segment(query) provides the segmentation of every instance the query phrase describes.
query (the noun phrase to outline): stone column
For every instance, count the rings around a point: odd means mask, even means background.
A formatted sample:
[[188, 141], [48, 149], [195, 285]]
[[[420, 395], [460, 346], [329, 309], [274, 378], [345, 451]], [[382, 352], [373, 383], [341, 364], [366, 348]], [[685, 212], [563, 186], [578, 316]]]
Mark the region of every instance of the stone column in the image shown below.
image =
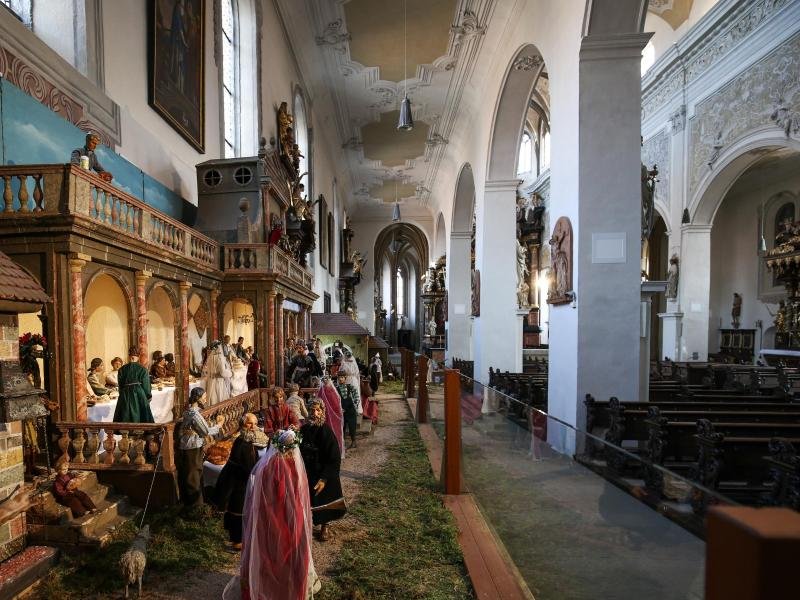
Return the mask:
[[[641, 51], [652, 34], [592, 35], [583, 38], [579, 58], [578, 133], [577, 163], [578, 185], [577, 203], [568, 201], [559, 214], [550, 215], [551, 224], [562, 215], [571, 218], [573, 229], [573, 289], [576, 295], [573, 303], [550, 307], [550, 366], [548, 402], [549, 413], [581, 428], [584, 424], [583, 399], [588, 392], [597, 398], [619, 397], [622, 401], [636, 401], [640, 393], [641, 229]], [[576, 442], [563, 435], [561, 442], [568, 450]]]
[[465, 360], [471, 360], [473, 356], [470, 315], [471, 311], [471, 280], [470, 257], [471, 232], [454, 232], [450, 235], [450, 247], [447, 255], [448, 259], [447, 272], [448, 307], [447, 324], [447, 348], [446, 355], [448, 363], [452, 365], [452, 358], [459, 358]]
[[189, 376], [191, 352], [189, 345], [188, 332], [188, 293], [193, 284], [183, 281], [179, 283], [180, 293], [181, 344], [180, 353], [181, 358], [179, 376], [180, 382], [178, 386], [181, 391], [181, 395], [179, 399], [180, 404], [176, 403], [175, 412], [175, 418], [180, 417], [188, 405], [189, 393]]
[[79, 421], [88, 421], [88, 407], [86, 402], [87, 390], [86, 344], [85, 319], [83, 301], [82, 270], [86, 263], [92, 260], [90, 256], [83, 254], [77, 253], [72, 255], [69, 260], [72, 333], [73, 363], [73, 390], [76, 409], [75, 418]]
[[152, 276], [152, 272], [144, 270], [136, 272], [135, 278], [136, 282], [136, 309], [137, 343], [139, 350], [139, 361], [142, 365], [147, 366], [149, 362], [148, 335], [147, 334], [147, 312], [145, 286], [148, 279]]
[[300, 307], [298, 319], [298, 328], [302, 330], [302, 335], [304, 339], [308, 340], [311, 336], [309, 331], [308, 324], [309, 307], [305, 304], [301, 304]]
[[639, 375], [640, 379], [639, 400], [644, 402], [648, 401], [649, 397], [650, 355], [650, 344], [652, 333], [653, 323], [651, 322], [652, 306], [653, 299], [666, 290], [666, 282], [662, 281], [641, 282], [640, 323], [640, 366]]
[[[531, 310], [527, 309], [518, 309], [516, 312], [516, 330], [514, 339], [518, 348], [522, 349], [524, 345], [524, 325], [530, 311]], [[521, 350], [517, 355], [517, 359], [514, 366], [514, 372], [522, 373], [524, 368], [523, 355], [524, 354]]]
[[516, 295], [517, 280], [516, 271], [516, 195], [518, 180], [486, 181], [483, 202], [479, 202], [476, 217], [476, 267], [480, 272], [480, 315], [474, 321], [475, 356], [475, 380], [487, 382], [489, 368], [513, 371], [523, 350], [515, 344], [517, 321], [513, 316], [517, 310]]
[[219, 340], [219, 327], [218, 304], [218, 299], [220, 294], [220, 290], [216, 288], [213, 288], [210, 293], [211, 303], [210, 309], [211, 313], [211, 340]]
[[679, 339], [679, 355], [675, 360], [686, 361], [707, 361], [710, 323], [710, 306], [711, 225], [684, 225], [681, 231], [682, 245], [679, 286], [679, 306], [683, 313], [682, 326], [682, 333]]
[[269, 385], [275, 385], [276, 381], [276, 366], [277, 362], [276, 353], [277, 340], [276, 335], [276, 292], [270, 289], [267, 294], [267, 359], [269, 367], [268, 371], [269, 379]]
[[283, 306], [284, 296], [279, 293], [276, 297], [277, 324], [277, 359], [276, 363], [277, 373], [277, 383], [283, 387], [284, 382], [284, 375], [283, 362], [286, 328], [286, 315]]

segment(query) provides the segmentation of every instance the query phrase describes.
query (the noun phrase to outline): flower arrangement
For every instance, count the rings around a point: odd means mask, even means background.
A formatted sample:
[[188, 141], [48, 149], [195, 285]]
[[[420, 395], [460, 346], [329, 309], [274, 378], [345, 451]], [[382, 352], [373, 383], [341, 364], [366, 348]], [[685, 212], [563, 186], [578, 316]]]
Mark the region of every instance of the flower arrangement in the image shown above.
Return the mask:
[[19, 337], [19, 350], [20, 364], [24, 373], [32, 373], [39, 369], [36, 364], [36, 358], [40, 358], [45, 356], [47, 349], [47, 340], [43, 335], [28, 332]]
[[296, 431], [292, 428], [284, 430], [279, 430], [274, 433], [271, 438], [271, 443], [280, 453], [285, 454], [290, 452], [297, 447], [298, 449], [303, 437]]

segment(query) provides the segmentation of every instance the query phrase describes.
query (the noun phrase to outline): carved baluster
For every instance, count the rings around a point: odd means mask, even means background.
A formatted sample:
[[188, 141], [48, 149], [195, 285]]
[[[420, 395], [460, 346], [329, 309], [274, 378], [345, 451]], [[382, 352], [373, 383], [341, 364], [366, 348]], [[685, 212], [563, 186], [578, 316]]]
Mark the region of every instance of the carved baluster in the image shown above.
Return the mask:
[[113, 430], [110, 429], [105, 431], [106, 435], [103, 443], [103, 447], [105, 451], [104, 460], [104, 464], [109, 465], [113, 465], [115, 461], [115, 456], [116, 440], [113, 433]]
[[69, 462], [70, 459], [69, 454], [69, 450], [71, 443], [69, 432], [69, 428], [65, 427], [59, 427], [59, 431], [61, 432], [61, 436], [58, 441], [58, 445], [61, 452], [61, 457], [60, 455], [59, 460], [63, 460]]
[[20, 212], [27, 213], [32, 212], [28, 204], [29, 200], [29, 196], [27, 186], [27, 175], [19, 175], [18, 178], [20, 185], [18, 197], [20, 204]]
[[75, 430], [75, 437], [72, 442], [72, 447], [75, 454], [73, 461], [77, 464], [81, 464], [86, 462], [83, 451], [86, 441], [84, 431], [81, 427]]
[[103, 191], [99, 188], [94, 186], [92, 188], [96, 195], [95, 206], [95, 217], [97, 220], [101, 220], [103, 213], [103, 204], [102, 197]]
[[98, 428], [87, 428], [88, 440], [86, 447], [88, 451], [88, 463], [93, 464], [99, 464], [98, 448], [99, 448]]
[[134, 437], [133, 446], [135, 454], [133, 464], [138, 465], [142, 465], [146, 463], [144, 455], [145, 445], [145, 439], [143, 433], [138, 431], [132, 432]]
[[42, 174], [36, 174], [32, 176], [35, 180], [33, 197], [34, 197], [34, 212], [40, 212], [44, 210], [43, 199], [44, 196], [41, 184]]
[[131, 442], [129, 438], [129, 430], [120, 430], [121, 438], [118, 443], [118, 448], [120, 452], [119, 463], [126, 465], [130, 463], [130, 458], [128, 454], [130, 447]]
[[110, 210], [111, 223], [112, 225], [119, 226], [119, 216], [120, 214], [118, 208], [118, 197], [111, 195], [111, 212]]
[[13, 195], [11, 182], [13, 177], [9, 175], [3, 175], [4, 183], [4, 190], [3, 194], [4, 206], [4, 213], [10, 213], [14, 212], [13, 207]]
[[113, 225], [113, 209], [114, 199], [113, 195], [109, 192], [104, 190], [104, 222], [110, 225]]

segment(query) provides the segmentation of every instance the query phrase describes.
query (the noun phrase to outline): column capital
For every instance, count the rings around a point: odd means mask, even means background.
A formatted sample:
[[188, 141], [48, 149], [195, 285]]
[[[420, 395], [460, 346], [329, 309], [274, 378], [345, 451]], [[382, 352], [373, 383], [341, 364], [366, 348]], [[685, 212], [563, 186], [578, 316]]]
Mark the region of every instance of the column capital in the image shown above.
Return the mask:
[[87, 262], [91, 262], [92, 260], [91, 256], [85, 254], [79, 253], [71, 253], [69, 260], [70, 272], [75, 273], [80, 273]]
[[179, 283], [179, 287], [182, 293], [187, 293], [190, 288], [192, 287], [192, 283], [186, 281], [182, 281], [180, 282]]
[[706, 224], [682, 224], [681, 227], [681, 233], [694, 234], [710, 234], [712, 229], [712, 225]]
[[272, 300], [274, 300], [277, 295], [277, 292], [273, 289], [271, 289], [267, 291], [267, 297]]
[[641, 53], [653, 34], [649, 33], [623, 33], [608, 35], [591, 35], [583, 37], [580, 50], [580, 62], [602, 60], [627, 59], [641, 60]]
[[144, 282], [148, 279], [152, 277], [152, 272], [147, 270], [141, 270], [135, 272], [135, 277], [137, 282]]
[[513, 192], [516, 194], [518, 187], [522, 180], [518, 179], [510, 179], [506, 180], [487, 180], [484, 185], [484, 192]]
[[212, 288], [210, 291], [210, 295], [212, 299], [212, 300], [216, 300], [220, 295], [222, 291], [218, 288]]

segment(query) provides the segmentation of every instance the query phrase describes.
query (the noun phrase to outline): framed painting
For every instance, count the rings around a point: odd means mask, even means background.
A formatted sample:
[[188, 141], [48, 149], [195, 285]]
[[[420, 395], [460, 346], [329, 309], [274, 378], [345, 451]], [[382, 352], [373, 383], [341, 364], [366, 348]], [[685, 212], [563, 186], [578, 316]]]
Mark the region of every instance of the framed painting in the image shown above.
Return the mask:
[[204, 154], [204, 34], [205, 0], [148, 0], [148, 64], [149, 72], [148, 99], [149, 105], [199, 152]]

